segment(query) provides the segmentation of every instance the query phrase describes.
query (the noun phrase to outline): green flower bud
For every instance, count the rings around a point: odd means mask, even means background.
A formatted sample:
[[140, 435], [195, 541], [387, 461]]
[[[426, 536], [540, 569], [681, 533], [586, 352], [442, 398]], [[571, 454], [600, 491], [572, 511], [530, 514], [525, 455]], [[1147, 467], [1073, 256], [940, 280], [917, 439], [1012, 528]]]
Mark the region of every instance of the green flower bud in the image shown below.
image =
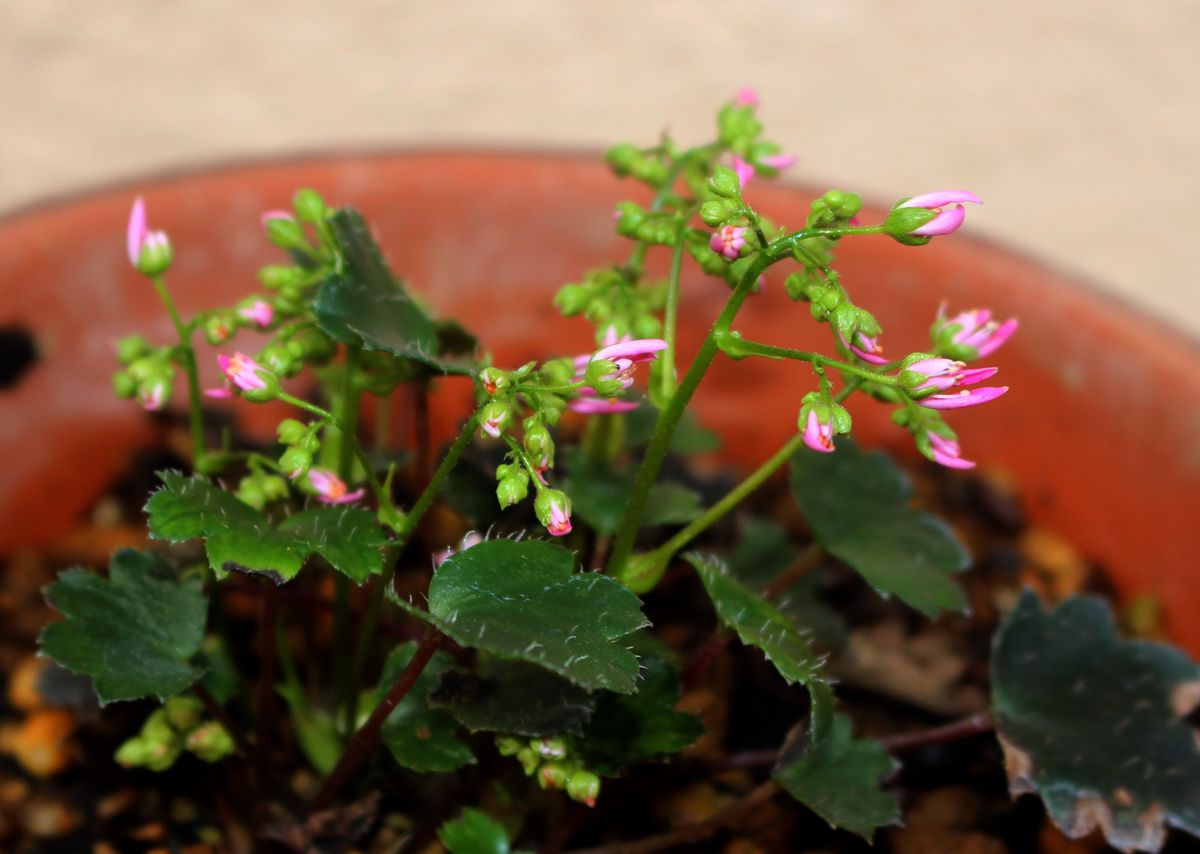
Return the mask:
[[282, 470], [292, 479], [300, 478], [307, 474], [311, 467], [313, 461], [311, 453], [298, 447], [290, 447], [279, 457], [279, 464]]
[[500, 438], [511, 418], [511, 410], [508, 402], [493, 400], [483, 408], [480, 414], [480, 426], [482, 433], [495, 438]]
[[540, 757], [530, 748], [527, 746], [519, 749], [516, 754], [516, 758], [521, 765], [526, 775], [532, 775], [537, 769], [541, 762]]
[[620, 143], [609, 149], [605, 156], [605, 160], [617, 175], [623, 177], [628, 175], [634, 164], [639, 160], [641, 156], [637, 148], [629, 143]]
[[123, 371], [118, 371], [113, 375], [112, 382], [113, 391], [119, 398], [132, 398], [136, 393], [139, 385], [136, 379], [127, 372]]
[[309, 245], [300, 223], [296, 220], [289, 216], [278, 215], [269, 217], [266, 221], [267, 237], [272, 244], [283, 249], [307, 249]]
[[726, 200], [710, 200], [700, 205], [699, 214], [702, 221], [711, 227], [718, 227], [726, 222], [729, 218], [737, 213], [739, 208], [736, 204], [732, 204]]
[[592, 298], [588, 288], [578, 284], [568, 284], [560, 288], [554, 299], [554, 303], [564, 316], [573, 316], [582, 312], [587, 306]]
[[911, 232], [925, 225], [937, 216], [934, 211], [920, 207], [896, 207], [889, 213], [883, 224], [884, 231], [898, 241], [906, 245], [922, 245], [930, 241], [931, 236], [913, 235]]
[[249, 506], [261, 511], [267, 502], [265, 496], [260, 489], [256, 479], [252, 476], [247, 476], [241, 480], [235, 493], [236, 498]]
[[740, 199], [740, 183], [734, 170], [724, 166], [716, 166], [708, 183], [710, 190], [716, 195], [728, 199]]
[[633, 554], [624, 565], [617, 570], [616, 576], [619, 581], [635, 593], [641, 594], [651, 591], [665, 572], [669, 564], [670, 556], [656, 551]]
[[567, 752], [565, 742], [560, 738], [544, 738], [533, 741], [530, 746], [543, 758], [552, 759], [561, 758], [565, 757]]
[[520, 477], [513, 476], [501, 478], [498, 482], [496, 493], [499, 506], [503, 509], [521, 502], [528, 496], [528, 475], [522, 472]]
[[573, 800], [593, 807], [600, 791], [601, 782], [599, 777], [593, 773], [580, 769], [571, 774], [566, 783], [566, 790], [569, 797]]
[[837, 190], [830, 190], [821, 198], [831, 213], [841, 220], [847, 220], [855, 216], [861, 211], [862, 205], [861, 197], [854, 193]]
[[538, 492], [534, 502], [535, 513], [540, 523], [546, 527], [548, 532], [553, 536], [562, 536], [573, 530], [570, 518], [571, 504], [569, 497], [558, 489], [543, 488]]
[[186, 732], [198, 725], [202, 717], [203, 706], [198, 699], [189, 695], [177, 695], [167, 699], [163, 707], [164, 716], [170, 725], [178, 732]]
[[120, 745], [114, 755], [114, 761], [125, 768], [144, 766], [150, 759], [150, 746], [136, 735]]
[[554, 449], [554, 442], [546, 426], [538, 419], [533, 419], [531, 423], [527, 422], [524, 440], [524, 447], [528, 454], [536, 460], [548, 455], [553, 455]]
[[667, 167], [662, 161], [649, 157], [640, 157], [631, 164], [630, 173], [635, 179], [651, 185], [659, 185], [665, 181], [668, 173]]
[[277, 428], [277, 435], [280, 442], [286, 445], [297, 445], [303, 440], [310, 435], [310, 432], [305, 424], [295, 419], [288, 418], [280, 422]]
[[185, 745], [187, 749], [203, 761], [211, 763], [219, 761], [235, 752], [234, 742], [227, 730], [218, 723], [210, 721], [202, 724], [195, 728], [186, 738]]
[[217, 346], [229, 340], [237, 323], [236, 319], [231, 312], [219, 311], [206, 317], [203, 326], [203, 332], [207, 343], [213, 346]]
[[498, 752], [503, 756], [515, 756], [524, 746], [521, 741], [515, 738], [507, 736], [496, 736], [495, 742]]
[[297, 190], [293, 198], [293, 207], [298, 218], [303, 221], [314, 223], [324, 220], [326, 213], [326, 204], [321, 195], [314, 190], [307, 188]]
[[658, 318], [653, 315], [645, 314], [638, 317], [634, 322], [633, 331], [634, 337], [640, 339], [657, 338], [661, 336], [662, 330], [662, 325]]
[[145, 743], [151, 746], [170, 743], [177, 739], [177, 732], [171, 725], [164, 708], [160, 707], [151, 713], [143, 724], [139, 735]]
[[298, 286], [307, 274], [303, 269], [295, 266], [273, 265], [268, 265], [261, 268], [258, 273], [258, 279], [263, 286], [270, 290], [279, 290], [286, 287]]
[[325, 364], [336, 354], [337, 348], [333, 341], [326, 335], [314, 327], [307, 326], [294, 331], [289, 340], [289, 344], [297, 358], [306, 363], [319, 366]]
[[570, 768], [561, 763], [555, 762], [546, 762], [538, 771], [537, 781], [542, 789], [563, 789], [572, 773]]
[[169, 240], [163, 232], [154, 232], [147, 236], [142, 245], [136, 266], [139, 272], [149, 277], [157, 277], [165, 273], [171, 265], [173, 260], [173, 251]]
[[496, 395], [505, 391], [511, 384], [508, 373], [500, 369], [493, 367], [487, 367], [480, 374], [480, 382], [486, 392], [490, 395]]
[[120, 340], [117, 344], [117, 361], [123, 365], [128, 365], [141, 357], [150, 353], [151, 348], [147, 341], [140, 335], [130, 335]]

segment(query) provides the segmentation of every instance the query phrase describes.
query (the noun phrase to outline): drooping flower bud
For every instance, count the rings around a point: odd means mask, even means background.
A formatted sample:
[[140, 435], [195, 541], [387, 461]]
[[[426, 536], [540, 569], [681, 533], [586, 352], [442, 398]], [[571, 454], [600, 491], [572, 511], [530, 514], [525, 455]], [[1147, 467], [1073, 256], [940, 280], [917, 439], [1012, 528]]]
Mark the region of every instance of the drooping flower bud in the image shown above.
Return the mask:
[[884, 231], [905, 244], [916, 245], [927, 242], [929, 238], [954, 232], [961, 226], [965, 218], [964, 203], [982, 204], [981, 200], [971, 192], [960, 190], [945, 190], [915, 196], [900, 203], [893, 208], [884, 223]]
[[570, 517], [571, 505], [570, 500], [566, 494], [557, 489], [541, 489], [535, 499], [534, 508], [539, 522], [546, 527], [548, 532], [554, 536], [563, 536], [571, 532], [572, 526]]
[[494, 399], [483, 408], [480, 418], [480, 425], [482, 432], [493, 438], [500, 438], [511, 417], [511, 410], [509, 404]]
[[152, 231], [148, 229], [144, 200], [140, 196], [135, 199], [127, 226], [127, 252], [131, 265], [145, 276], [152, 277], [162, 275], [171, 265], [173, 258], [172, 246], [164, 231]]
[[309, 483], [317, 494], [317, 500], [322, 503], [331, 505], [349, 503], [356, 501], [362, 498], [365, 493], [361, 488], [352, 492], [349, 491], [347, 485], [333, 471], [326, 469], [311, 469], [308, 474]]

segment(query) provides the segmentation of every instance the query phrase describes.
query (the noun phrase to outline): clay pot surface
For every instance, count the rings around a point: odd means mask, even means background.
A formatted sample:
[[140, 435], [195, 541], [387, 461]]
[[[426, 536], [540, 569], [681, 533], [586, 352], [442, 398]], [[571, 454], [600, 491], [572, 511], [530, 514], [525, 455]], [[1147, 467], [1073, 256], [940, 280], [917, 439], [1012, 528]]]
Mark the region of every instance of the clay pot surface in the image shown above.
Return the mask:
[[[174, 335], [150, 285], [130, 269], [124, 246], [125, 221], [135, 193], [145, 196], [152, 226], [170, 233], [177, 257], [169, 283], [184, 314], [234, 301], [255, 290], [258, 265], [280, 260], [257, 224], [260, 211], [286, 206], [297, 186], [315, 187], [333, 203], [356, 205], [369, 217], [394, 267], [441, 313], [456, 317], [477, 332], [500, 365], [590, 350], [592, 332], [582, 320], [561, 318], [549, 301], [557, 287], [588, 269], [624, 258], [629, 244], [612, 232], [611, 211], [620, 198], [645, 198], [632, 183], [617, 181], [596, 159], [543, 153], [408, 153], [320, 157], [228, 167], [158, 179], [27, 209], [0, 220], [0, 325], [21, 324], [35, 336], [41, 359], [14, 387], [0, 393], [0, 450], [5, 465], [0, 501], [0, 552], [48, 541], [71, 525], [153, 431], [138, 407], [110, 393], [114, 341], [134, 330], [164, 343]], [[952, 311], [981, 306], [1021, 318], [1021, 330], [993, 359], [1011, 392], [994, 404], [949, 414], [967, 456], [1016, 476], [1033, 520], [1060, 532], [1109, 569], [1123, 595], [1146, 591], [1162, 599], [1173, 638], [1200, 652], [1200, 622], [1188, 617], [1200, 603], [1200, 577], [1190, 543], [1200, 514], [1200, 349], [1194, 341], [1122, 303], [1010, 250], [970, 237], [972, 211], [964, 232], [914, 249], [877, 236], [844, 241], [837, 258], [845, 286], [882, 322], [889, 355], [927, 348], [927, 331], [943, 299]], [[807, 366], [761, 359], [719, 360], [695, 398], [699, 418], [725, 437], [727, 459], [748, 468], [793, 434], [800, 398], [816, 384]], [[751, 299], [735, 326], [760, 341], [808, 349], [829, 349], [829, 332], [783, 293], [783, 272], [773, 272], [764, 293]], [[686, 275], [680, 323], [684, 358], [694, 349], [729, 292], [724, 284], [692, 271]], [[748, 196], [771, 219], [796, 228], [803, 223], [813, 190], [757, 181]], [[891, 425], [887, 408], [862, 399], [853, 408], [858, 441], [913, 453], [907, 434]], [[466, 408], [469, 392], [462, 380], [447, 380], [440, 391], [435, 428], [445, 434]], [[202, 365], [215, 383], [215, 360], [202, 346]], [[237, 401], [239, 415], [262, 421], [251, 405]], [[863, 221], [877, 221], [883, 212], [867, 209]], [[653, 259], [665, 271], [665, 250]]]

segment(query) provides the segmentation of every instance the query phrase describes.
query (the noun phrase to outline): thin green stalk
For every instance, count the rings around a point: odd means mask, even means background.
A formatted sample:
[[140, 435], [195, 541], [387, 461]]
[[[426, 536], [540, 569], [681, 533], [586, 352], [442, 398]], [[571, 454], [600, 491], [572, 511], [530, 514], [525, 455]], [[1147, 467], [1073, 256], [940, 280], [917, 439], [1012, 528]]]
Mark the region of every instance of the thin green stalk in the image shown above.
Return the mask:
[[746, 271], [702, 343], [700, 349], [671, 399], [659, 414], [651, 440], [637, 474], [629, 501], [622, 517], [608, 566], [608, 570], [620, 578], [632, 554], [635, 537], [651, 491], [674, 434], [687, 406], [718, 351], [721, 337], [728, 335], [733, 321], [761, 274], [772, 264], [789, 254], [793, 246], [805, 239], [815, 236], [837, 236], [881, 233], [880, 225], [864, 228], [808, 229], [792, 233], [775, 241], [760, 251]]
[[446, 479], [453, 470], [472, 437], [479, 424], [480, 411], [476, 410], [465, 423], [463, 427], [430, 479], [429, 483], [408, 512], [401, 523], [395, 528], [396, 538], [392, 548], [397, 553], [407, 541], [425, 513], [433, 503]]
[[[366, 667], [367, 659], [378, 622], [386, 590], [390, 587], [394, 573], [394, 566], [390, 561], [380, 576], [374, 581], [367, 607], [358, 628], [358, 635], [350, 665], [348, 683], [353, 688], [359, 685]], [[353, 731], [357, 716], [357, 697], [352, 695], [352, 701], [344, 706], [344, 718], [342, 722], [342, 732], [347, 734]]]
[[179, 337], [184, 359], [184, 368], [188, 378], [190, 430], [193, 448], [193, 466], [198, 469], [202, 467], [205, 448], [201, 392], [195, 351], [191, 342], [191, 332], [183, 322], [175, 307], [163, 277], [159, 275], [151, 278], [160, 299], [164, 305]]
[[660, 357], [661, 366], [659, 394], [662, 401], [668, 400], [675, 391], [677, 379], [676, 372], [676, 351], [677, 321], [682, 264], [685, 252], [686, 236], [686, 224], [681, 225], [674, 248], [668, 275], [666, 300], [664, 310], [664, 330], [663, 334], [667, 347]]
[[719, 345], [722, 350], [736, 357], [751, 355], [758, 355], [778, 359], [790, 359], [808, 362], [818, 367], [828, 366], [865, 380], [895, 386], [901, 382], [898, 378], [825, 356], [817, 353], [765, 344], [745, 339], [735, 332], [721, 339]]

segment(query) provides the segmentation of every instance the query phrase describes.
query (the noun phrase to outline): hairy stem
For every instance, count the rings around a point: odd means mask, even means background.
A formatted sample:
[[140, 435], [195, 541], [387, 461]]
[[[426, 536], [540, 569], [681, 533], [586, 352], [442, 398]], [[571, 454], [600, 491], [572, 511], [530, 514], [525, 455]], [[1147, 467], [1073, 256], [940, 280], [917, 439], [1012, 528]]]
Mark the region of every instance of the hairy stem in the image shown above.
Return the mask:
[[191, 340], [191, 331], [183, 322], [175, 307], [163, 277], [161, 275], [152, 277], [153, 284], [178, 334], [188, 381], [189, 403], [189, 421], [193, 450], [193, 467], [198, 469], [202, 467], [205, 448], [201, 391], [196, 356]]

